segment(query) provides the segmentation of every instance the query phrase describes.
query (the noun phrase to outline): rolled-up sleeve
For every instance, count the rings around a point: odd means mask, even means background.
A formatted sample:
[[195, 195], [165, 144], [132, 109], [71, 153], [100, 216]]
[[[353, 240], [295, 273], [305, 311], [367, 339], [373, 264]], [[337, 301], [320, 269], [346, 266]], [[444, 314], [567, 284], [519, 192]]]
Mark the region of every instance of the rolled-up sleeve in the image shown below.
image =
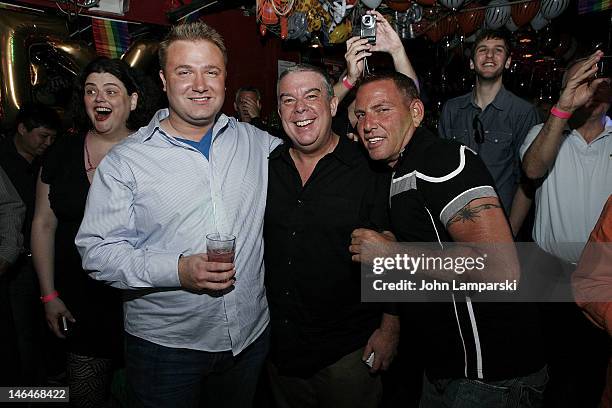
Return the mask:
[[4, 170], [0, 167], [0, 258], [9, 263], [15, 262], [21, 250], [23, 242], [23, 236], [21, 230], [25, 214], [25, 206]]
[[135, 184], [130, 168], [116, 155], [109, 154], [97, 169], [89, 193], [84, 217], [76, 238], [75, 243], [82, 257], [83, 268], [95, 279], [123, 289], [153, 287], [181, 287], [178, 275], [178, 263], [179, 253], [160, 252], [141, 245], [134, 214]]

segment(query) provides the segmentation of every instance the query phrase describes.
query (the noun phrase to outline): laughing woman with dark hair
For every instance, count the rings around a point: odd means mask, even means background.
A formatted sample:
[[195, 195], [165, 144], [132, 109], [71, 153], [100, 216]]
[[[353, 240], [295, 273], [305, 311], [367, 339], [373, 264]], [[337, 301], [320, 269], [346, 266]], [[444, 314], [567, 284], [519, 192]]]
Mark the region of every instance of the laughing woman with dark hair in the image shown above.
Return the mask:
[[73, 117], [77, 133], [57, 142], [44, 163], [38, 180], [35, 213], [32, 230], [32, 252], [34, 264], [38, 274], [47, 323], [55, 335], [66, 340], [68, 352], [67, 363], [71, 401], [75, 406], [84, 407], [102, 406], [109, 401], [112, 373], [122, 354], [122, 316], [120, 292], [90, 278], [81, 266], [81, 260], [73, 241], [83, 217], [88, 190], [97, 167], [109, 150], [135, 130], [149, 121], [154, 107], [149, 105], [156, 99], [144, 94], [142, 82], [125, 62], [101, 57], [90, 63], [82, 73], [75, 87], [73, 102]]

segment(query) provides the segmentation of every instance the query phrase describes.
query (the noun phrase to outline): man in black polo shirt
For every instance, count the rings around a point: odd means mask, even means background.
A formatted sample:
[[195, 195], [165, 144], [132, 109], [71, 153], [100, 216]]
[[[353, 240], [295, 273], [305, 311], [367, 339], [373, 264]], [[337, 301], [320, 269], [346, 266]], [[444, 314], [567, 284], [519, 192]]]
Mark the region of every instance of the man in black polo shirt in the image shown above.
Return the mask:
[[[355, 112], [358, 119], [358, 132], [372, 159], [386, 163], [394, 170], [390, 191], [390, 211], [392, 231], [400, 242], [425, 242], [512, 243], [513, 239], [490, 176], [482, 162], [472, 150], [457, 143], [440, 139], [419, 126], [424, 116], [424, 108], [412, 79], [398, 73], [388, 73], [365, 78], [357, 93]], [[476, 303], [464, 292], [449, 293], [449, 303], [406, 305], [402, 317], [422, 317], [411, 333], [424, 337], [425, 374], [421, 407], [537, 407], [547, 380], [546, 370], [538, 349], [539, 335], [530, 305], [514, 303]], [[358, 229], [353, 232], [351, 250], [359, 261], [363, 242], [382, 239], [377, 231]], [[491, 269], [498, 268], [518, 278], [518, 262], [514, 253], [505, 252], [497, 255]], [[422, 350], [402, 350], [409, 353], [422, 353]]]
[[1, 284], [8, 287], [9, 298], [4, 300], [10, 305], [10, 316], [2, 317], [2, 320], [8, 319], [13, 324], [2, 324], [3, 330], [13, 331], [18, 348], [13, 352], [20, 359], [20, 368], [13, 374], [17, 385], [40, 385], [43, 380], [42, 363], [39, 344], [40, 326], [43, 321], [41, 314], [37, 278], [30, 258], [30, 233], [34, 210], [36, 182], [40, 166], [40, 157], [53, 141], [61, 125], [60, 117], [53, 109], [41, 104], [30, 104], [23, 106], [16, 118], [16, 130], [13, 137], [8, 137], [0, 143], [0, 165], [5, 171], [26, 207], [26, 212], [22, 230], [24, 241], [24, 250], [16, 262], [9, 269]]
[[[388, 170], [376, 171], [361, 147], [332, 132], [330, 123], [338, 105], [330, 81], [320, 69], [307, 66], [295, 66], [284, 72], [279, 80], [278, 91], [279, 112], [284, 128], [293, 143], [280, 146], [271, 154], [268, 190], [264, 228], [266, 285], [271, 318], [272, 340], [270, 375], [275, 399], [278, 407], [376, 407], [381, 398], [381, 378], [370, 374], [388, 367], [395, 354], [399, 329], [398, 317], [383, 313], [380, 305], [360, 303], [360, 266], [353, 262], [348, 247], [352, 229], [366, 227], [382, 231], [388, 222], [387, 214]], [[363, 363], [374, 352], [371, 370]], [[389, 235], [381, 233], [382, 240], [393, 239]]]
[[516, 236], [531, 205], [531, 200], [524, 192], [524, 186], [520, 185], [521, 173], [519, 150], [529, 130], [540, 122], [537, 110], [533, 105], [515, 95], [503, 87], [503, 72], [510, 67], [511, 61], [510, 43], [507, 31], [487, 29], [478, 34], [471, 51], [470, 68], [474, 71], [476, 78], [474, 89], [467, 94], [448, 100], [443, 107], [438, 127], [440, 137], [453, 140], [466, 145], [479, 154], [493, 178], [501, 204], [509, 218], [510, 226]]

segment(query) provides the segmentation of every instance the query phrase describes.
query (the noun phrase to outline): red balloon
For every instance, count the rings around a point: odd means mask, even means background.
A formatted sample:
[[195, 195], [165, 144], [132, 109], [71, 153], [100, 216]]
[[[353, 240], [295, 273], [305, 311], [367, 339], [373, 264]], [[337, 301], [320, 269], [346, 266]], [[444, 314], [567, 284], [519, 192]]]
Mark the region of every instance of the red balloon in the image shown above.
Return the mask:
[[447, 17], [443, 18], [441, 22], [440, 21], [441, 27], [440, 26], [442, 37], [451, 35], [451, 34], [455, 33], [457, 26], [457, 21], [454, 15], [448, 15]]
[[285, 40], [287, 38], [288, 34], [288, 20], [286, 16], [281, 16], [280, 19], [280, 35], [281, 39]]
[[485, 9], [474, 10], [470, 10], [478, 7], [482, 7], [477, 3], [469, 3], [462, 11], [458, 13], [458, 18], [457, 16], [458, 23], [462, 31], [465, 35], [469, 35], [481, 27], [484, 21], [485, 13]]
[[263, 6], [261, 19], [264, 24], [269, 25], [273, 25], [277, 23], [278, 23], [278, 17], [273, 8], [272, 4], [268, 1], [266, 1]]
[[529, 23], [537, 14], [540, 8], [540, 0], [534, 0], [526, 3], [513, 4], [511, 7], [511, 13], [512, 19], [517, 26], [520, 27]]
[[410, 0], [386, 0], [386, 4], [392, 9], [399, 12], [404, 12], [409, 9], [412, 3]]
[[425, 32], [425, 34], [432, 42], [437, 43], [443, 36], [440, 25], [440, 22], [434, 22]]
[[436, 2], [436, 0], [416, 0], [418, 4], [425, 6], [433, 6]]

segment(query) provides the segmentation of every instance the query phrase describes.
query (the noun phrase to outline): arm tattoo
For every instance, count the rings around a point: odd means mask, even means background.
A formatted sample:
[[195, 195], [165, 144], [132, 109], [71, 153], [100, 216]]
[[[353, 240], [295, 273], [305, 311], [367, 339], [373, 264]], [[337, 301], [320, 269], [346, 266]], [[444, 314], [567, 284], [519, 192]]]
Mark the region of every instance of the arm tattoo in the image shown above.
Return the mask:
[[479, 213], [485, 210], [493, 208], [501, 208], [501, 206], [497, 204], [483, 204], [472, 208], [468, 205], [467, 205], [457, 212], [457, 214], [449, 221], [448, 225], [459, 222], [468, 222], [466, 221], [476, 222], [476, 218], [480, 217]]

